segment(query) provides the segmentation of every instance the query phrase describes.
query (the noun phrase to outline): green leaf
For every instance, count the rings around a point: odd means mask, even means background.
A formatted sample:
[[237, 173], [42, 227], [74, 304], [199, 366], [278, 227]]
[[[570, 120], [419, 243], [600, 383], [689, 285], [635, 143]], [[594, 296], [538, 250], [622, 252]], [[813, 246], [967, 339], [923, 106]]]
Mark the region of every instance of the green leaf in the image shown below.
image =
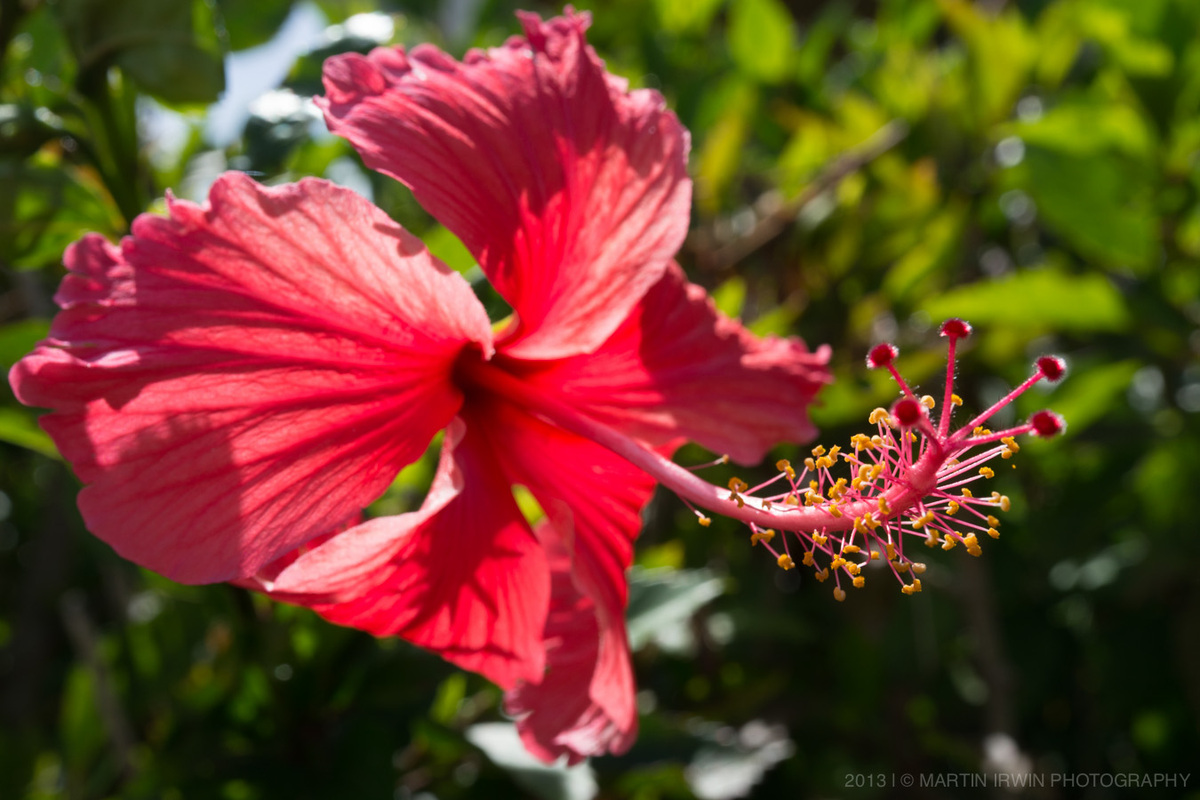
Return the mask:
[[33, 411], [22, 408], [0, 407], [0, 441], [8, 442], [56, 459], [61, 458], [52, 440], [36, 423], [36, 415]]
[[749, 124], [758, 103], [758, 92], [755, 85], [744, 79], [726, 80], [707, 96], [702, 112], [712, 113], [712, 117], [695, 159], [695, 166], [697, 203], [703, 208], [712, 211], [720, 207], [721, 197], [740, 167], [744, 147], [749, 131]]
[[1063, 102], [1044, 113], [1037, 121], [1016, 124], [1012, 129], [1028, 145], [1036, 145], [1068, 155], [1083, 156], [1097, 156], [1107, 152], [1116, 152], [1140, 159], [1150, 158], [1156, 143], [1154, 135], [1147, 121], [1134, 108], [1109, 102], [1088, 99]]
[[1026, 186], [1047, 226], [1065, 238], [1084, 255], [1108, 266], [1143, 271], [1152, 264], [1158, 251], [1157, 224], [1153, 214], [1150, 186], [1140, 168], [1116, 158], [1077, 157], [1049, 151], [1040, 147], [1028, 147], [1023, 165]]
[[424, 233], [421, 238], [430, 252], [445, 264], [459, 273], [464, 273], [476, 265], [476, 259], [459, 239], [445, 227], [439, 225]]
[[1036, 53], [1035, 42], [1018, 11], [1009, 7], [996, 16], [985, 12], [978, 5], [962, 0], [939, 0], [949, 26], [967, 45], [972, 96], [969, 108], [977, 121], [986, 125], [1006, 117], [1010, 112], [1027, 78], [1027, 74]]
[[119, 66], [147, 92], [168, 103], [210, 103], [216, 100], [224, 88], [224, 66], [210, 7], [204, 0], [171, 0], [61, 0], [57, 7], [60, 19], [83, 72], [101, 76], [109, 66]]
[[91, 230], [112, 235], [121, 229], [120, 216], [94, 173], [85, 169], [64, 165], [48, 158], [24, 162], [0, 161], [0, 259], [19, 269], [32, 269], [59, 263], [66, 246]]
[[654, 0], [654, 6], [660, 22], [665, 30], [671, 33], [680, 33], [692, 31], [704, 31], [709, 25], [714, 15], [725, 0]]
[[935, 320], [958, 316], [977, 324], [989, 324], [1016, 329], [1090, 331], [1119, 331], [1128, 328], [1130, 316], [1123, 297], [1108, 279], [1098, 274], [1073, 275], [1052, 267], [1019, 271], [1003, 279], [976, 283], [947, 293], [923, 303], [922, 308]]
[[264, 43], [271, 39], [287, 17], [292, 8], [293, 0], [257, 0], [253, 3], [242, 0], [217, 0], [216, 4], [229, 38], [229, 45], [232, 50], [242, 50]]
[[64, 757], [68, 765], [83, 770], [106, 744], [103, 726], [97, 721], [97, 702], [93, 675], [86, 667], [77, 665], [68, 672], [60, 713], [60, 733]]
[[718, 310], [732, 318], [737, 318], [741, 315], [747, 292], [747, 287], [744, 279], [739, 276], [734, 276], [725, 281], [712, 292], [711, 296]]
[[562, 761], [548, 765], [534, 758], [524, 747], [514, 725], [510, 723], [482, 723], [469, 727], [465, 733], [467, 740], [484, 752], [492, 762], [506, 771], [516, 783], [541, 800], [592, 800], [599, 789], [591, 765], [587, 761], [569, 768]]
[[1032, 410], [1048, 405], [1067, 421], [1066, 436], [1078, 434], [1108, 414], [1117, 406], [1128, 389], [1133, 376], [1142, 365], [1133, 360], [1124, 360], [1116, 363], [1073, 367], [1068, 377], [1050, 398], [1034, 395], [1022, 404]]
[[0, 327], [0, 367], [5, 373], [21, 358], [33, 350], [34, 346], [48, 335], [50, 325], [49, 321], [40, 319], [26, 319]]
[[647, 570], [635, 567], [630, 572], [630, 590], [627, 617], [628, 632], [631, 646], [636, 651], [656, 638], [663, 629], [684, 625], [699, 608], [724, 592], [724, 581], [708, 569], [684, 570]]
[[777, 83], [787, 75], [794, 50], [793, 21], [790, 12], [779, 0], [735, 0], [731, 8], [727, 37], [731, 55], [734, 61], [743, 72], [766, 83]]

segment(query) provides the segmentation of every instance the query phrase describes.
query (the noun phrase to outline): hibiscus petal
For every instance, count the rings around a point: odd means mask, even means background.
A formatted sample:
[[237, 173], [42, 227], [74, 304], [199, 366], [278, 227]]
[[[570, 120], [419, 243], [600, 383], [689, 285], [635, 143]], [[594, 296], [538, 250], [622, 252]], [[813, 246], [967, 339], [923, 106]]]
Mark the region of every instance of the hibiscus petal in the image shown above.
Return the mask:
[[623, 618], [627, 597], [626, 571], [632, 559], [632, 546], [641, 528], [640, 512], [654, 490], [654, 480], [619, 457], [594, 443], [554, 427], [499, 401], [491, 406], [494, 440], [510, 480], [528, 487], [545, 511], [552, 527], [542, 526], [539, 537], [550, 554], [554, 577], [550, 618], [545, 632], [549, 672], [544, 680], [522, 687], [508, 699], [513, 713], [524, 715], [518, 726], [530, 750], [548, 759], [565, 753], [573, 760], [606, 752], [622, 753], [633, 741], [637, 722], [633, 682]]
[[829, 381], [827, 345], [811, 353], [798, 338], [758, 337], [719, 312], [702, 288], [690, 283], [674, 263], [615, 333], [597, 351], [587, 356], [513, 367], [524, 372], [523, 378], [547, 392], [554, 392], [594, 418], [655, 445], [689, 439], [743, 463], [757, 463], [775, 443], [808, 441], [816, 433], [806, 410], [820, 386]]
[[[281, 599], [306, 605], [333, 622], [365, 630], [377, 636], [396, 635], [435, 652], [459, 666], [479, 673], [506, 689], [520, 680], [540, 680], [546, 667], [542, 637], [550, 594], [550, 577], [544, 553], [514, 501], [510, 487], [493, 455], [485, 426], [468, 415], [465, 438], [452, 426], [443, 447], [442, 461], [429, 497], [418, 514], [365, 523], [365, 536], [379, 536], [379, 526], [391, 527], [398, 543], [390, 558], [365, 576], [359, 567], [373, 559], [369, 542], [365, 559], [346, 558], [348, 532], [334, 537], [325, 547], [342, 548], [330, 560], [317, 551], [304, 554], [280, 573], [273, 588], [314, 592], [312, 600], [300, 595], [280, 595]], [[354, 582], [327, 568], [329, 560], [351, 568]], [[328, 587], [333, 586], [343, 595], [333, 604], [326, 597]], [[454, 496], [455, 486], [466, 487]]]
[[527, 35], [485, 52], [472, 50], [461, 63], [427, 44], [411, 50], [377, 49], [368, 56], [349, 54], [328, 59], [325, 66], [326, 98], [320, 99], [330, 130], [351, 140], [368, 164], [410, 186], [419, 202], [467, 245], [497, 289], [515, 309], [520, 324], [508, 335], [507, 351], [523, 358], [553, 358], [590, 351], [603, 342], [662, 273], [687, 234], [691, 185], [686, 173], [688, 135], [655, 91], [627, 91], [626, 82], [608, 74], [584, 38], [589, 16], [572, 14], [545, 22], [530, 14], [520, 15]]
[[15, 366], [9, 378], [21, 402], [55, 409], [41, 421], [86, 485], [78, 500], [88, 527], [124, 556], [182, 582], [208, 582], [251, 576], [277, 557], [343, 523], [382, 493], [400, 468], [422, 454], [432, 435], [452, 418], [462, 398], [449, 379], [455, 357], [467, 343], [491, 350], [487, 316], [462, 279], [429, 256], [420, 243], [359, 196], [319, 180], [270, 190], [235, 172], [217, 180], [206, 206], [171, 200], [169, 217], [140, 216], [119, 248], [91, 235], [72, 246], [65, 258], [69, 271], [56, 298], [64, 309], [54, 320], [49, 340]]
[[[523, 683], [506, 695], [505, 710], [517, 718], [518, 730], [527, 749], [547, 763], [565, 755], [572, 766], [591, 754], [626, 752], [636, 737], [636, 710], [632, 702], [635, 689], [623, 616], [612, 617], [598, 613], [594, 602], [576, 587], [565, 546], [551, 547], [552, 592], [544, 636], [548, 671], [541, 683]], [[559, 536], [550, 524], [538, 528], [539, 537], [545, 545]]]

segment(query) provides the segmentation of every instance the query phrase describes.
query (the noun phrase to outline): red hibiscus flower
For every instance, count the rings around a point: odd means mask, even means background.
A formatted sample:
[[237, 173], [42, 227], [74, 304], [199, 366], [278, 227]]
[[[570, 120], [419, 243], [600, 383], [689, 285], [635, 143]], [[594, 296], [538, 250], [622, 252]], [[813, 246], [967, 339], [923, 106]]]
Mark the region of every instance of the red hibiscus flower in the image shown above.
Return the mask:
[[[203, 206], [168, 198], [168, 216], [140, 216], [119, 246], [90, 235], [69, 248], [51, 337], [12, 369], [10, 380], [21, 402], [54, 410], [41, 421], [86, 485], [78, 500], [87, 526], [124, 556], [183, 583], [234, 581], [310, 607], [332, 621], [414, 642], [500, 685], [529, 749], [544, 760], [626, 750], [636, 731], [634, 692], [623, 618], [632, 545], [654, 483], [646, 473], [560, 421], [572, 414], [642, 447], [668, 452], [687, 438], [746, 462], [759, 459], [775, 442], [812, 436], [805, 408], [826, 375], [826, 352], [810, 353], [797, 339], [757, 338], [719, 313], [671, 260], [689, 225], [688, 136], [654, 91], [632, 91], [608, 73], [585, 41], [586, 15], [544, 21], [524, 15], [525, 36], [458, 62], [430, 46], [337, 57], [326, 64], [323, 106], [329, 126], [357, 146], [368, 165], [406, 183], [426, 209], [464, 242], [515, 315], [497, 334], [466, 282], [431, 256], [420, 242], [356, 194], [317, 179], [269, 189], [238, 173], [221, 177]], [[418, 512], [361, 521], [361, 514], [444, 428], [441, 460], [432, 488]], [[517, 484], [527, 487], [547, 514], [532, 530], [512, 498]]]

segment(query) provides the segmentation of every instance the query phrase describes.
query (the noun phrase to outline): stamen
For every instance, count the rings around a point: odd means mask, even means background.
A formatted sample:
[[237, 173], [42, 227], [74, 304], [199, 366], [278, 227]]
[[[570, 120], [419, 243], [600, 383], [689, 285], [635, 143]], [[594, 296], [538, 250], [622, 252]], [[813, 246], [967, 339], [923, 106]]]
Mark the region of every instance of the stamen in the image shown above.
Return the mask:
[[[605, 446], [679, 495], [706, 528], [712, 523], [698, 507], [749, 524], [752, 544], [762, 544], [785, 570], [795, 569], [789, 539], [795, 537], [801, 562], [820, 583], [834, 576], [836, 600], [844, 600], [842, 573], [857, 587], [866, 583], [861, 567], [885, 554], [886, 562], [907, 596], [919, 592], [926, 564], [910, 559], [903, 542], [909, 536], [930, 546], [953, 551], [960, 543], [971, 556], [981, 556], [980, 535], [998, 538], [1000, 521], [991, 512], [1010, 510], [1010, 498], [997, 492], [977, 497], [966, 485], [995, 476], [990, 460], [1015, 457], [1021, 450], [1016, 438], [1022, 435], [1053, 436], [1066, 429], [1062, 418], [1050, 411], [1038, 411], [1023, 425], [992, 433], [984, 423], [1040, 380], [1059, 380], [1065, 375], [1065, 363], [1052, 355], [1040, 358], [1032, 375], [995, 404], [951, 433], [949, 416], [962, 401], [952, 390], [956, 342], [971, 333], [965, 322], [950, 319], [940, 331], [949, 339], [946, 393], [936, 428], [928, 416], [932, 400], [918, 399], [894, 367], [900, 351], [891, 344], [876, 345], [867, 357], [868, 366], [887, 368], [904, 396], [889, 409], [876, 408], [868, 418], [876, 433], [852, 436], [849, 449], [815, 447], [800, 474], [786, 459], [775, 463], [778, 474], [753, 489], [739, 477], [730, 478], [726, 488], [715, 486], [644, 445], [485, 362], [468, 362], [462, 376], [479, 388], [518, 401], [560, 427]], [[831, 470], [843, 462], [849, 474], [835, 478]], [[788, 482], [785, 493], [767, 488], [781, 480]]]

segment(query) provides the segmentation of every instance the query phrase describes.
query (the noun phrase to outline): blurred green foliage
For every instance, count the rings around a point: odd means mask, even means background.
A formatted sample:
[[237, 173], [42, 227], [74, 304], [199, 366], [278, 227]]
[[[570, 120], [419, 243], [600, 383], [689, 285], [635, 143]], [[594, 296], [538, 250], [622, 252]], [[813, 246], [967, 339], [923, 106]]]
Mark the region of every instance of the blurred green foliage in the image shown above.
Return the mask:
[[[898, 342], [906, 375], [939, 397], [943, 361], [934, 325], [951, 314], [976, 323], [958, 377], [967, 408], [983, 409], [1024, 376], [1030, 359], [1048, 350], [1066, 355], [1073, 372], [1053, 395], [1023, 397], [1021, 414], [1049, 404], [1068, 417], [1068, 435], [1051, 444], [1031, 443], [997, 481], [1015, 505], [982, 561], [951, 553], [932, 562], [924, 594], [908, 599], [881, 577], [841, 605], [798, 571], [782, 573], [730, 522], [702, 529], [672, 496], [659, 496], [648, 512], [631, 603], [643, 731], [631, 753], [569, 772], [523, 763], [502, 720], [497, 689], [399, 641], [378, 641], [231, 587], [181, 587], [128, 564], [84, 531], [72, 501], [79, 486], [27, 411], [4, 388], [0, 412], [0, 798], [581, 797], [599, 790], [609, 798], [900, 796], [902, 791], [853, 776], [1032, 770], [1036, 773], [1189, 771], [1200, 748], [1200, 540], [1193, 506], [1200, 458], [1200, 10], [1193, 0], [826, 0], [613, 0], [593, 3], [592, 42], [614, 72], [661, 91], [693, 134], [694, 229], [680, 258], [692, 277], [755, 330], [833, 344], [835, 379], [815, 413], [825, 444], [844, 442], [893, 391], [882, 376], [864, 373], [863, 352], [882, 337]], [[500, 43], [517, 29], [508, 0], [409, 3], [96, 0], [0, 0], [0, 360], [6, 369], [46, 333], [63, 247], [89, 230], [117, 238], [168, 189], [197, 200], [221, 169], [246, 169], [271, 182], [321, 174], [363, 190], [487, 293], [469, 254], [393, 181], [363, 170], [352, 148], [325, 133], [306, 97], [319, 90], [320, 61], [337, 51], [432, 41], [455, 53]], [[432, 474], [428, 460], [404, 471], [376, 511], [389, 514], [417, 503]], [[244, 97], [228, 53], [285, 77]], [[211, 105], [224, 90], [238, 133], [222, 141]], [[1099, 796], [1062, 786], [1039, 796]], [[678, 458], [697, 463], [709, 456], [689, 447]], [[925, 788], [922, 796], [955, 797], [954, 789]]]

